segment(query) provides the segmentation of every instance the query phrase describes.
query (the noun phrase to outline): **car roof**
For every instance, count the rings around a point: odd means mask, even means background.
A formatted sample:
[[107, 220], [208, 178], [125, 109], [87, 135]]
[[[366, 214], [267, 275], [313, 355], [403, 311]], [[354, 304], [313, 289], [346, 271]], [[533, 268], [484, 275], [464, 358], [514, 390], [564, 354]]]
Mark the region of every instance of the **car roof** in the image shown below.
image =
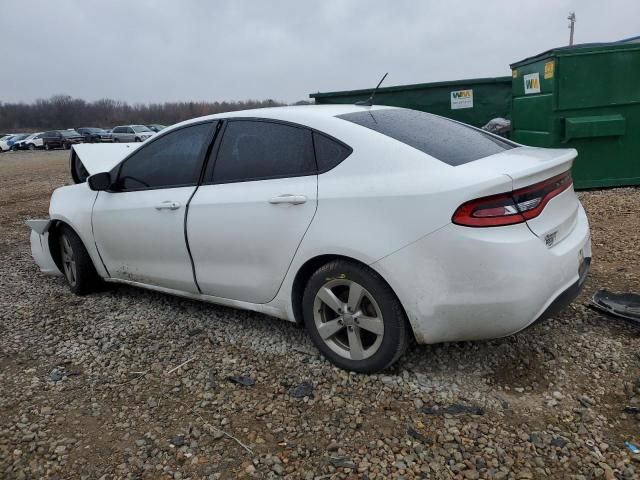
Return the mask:
[[307, 125], [313, 123], [314, 119], [320, 120], [345, 114], [364, 111], [371, 111], [385, 109], [396, 108], [398, 107], [376, 106], [359, 106], [351, 104], [334, 104], [330, 105], [313, 105], [297, 106], [277, 107], [243, 110], [220, 113], [187, 120], [168, 127], [167, 130], [203, 121], [224, 118], [261, 118], [285, 121]]

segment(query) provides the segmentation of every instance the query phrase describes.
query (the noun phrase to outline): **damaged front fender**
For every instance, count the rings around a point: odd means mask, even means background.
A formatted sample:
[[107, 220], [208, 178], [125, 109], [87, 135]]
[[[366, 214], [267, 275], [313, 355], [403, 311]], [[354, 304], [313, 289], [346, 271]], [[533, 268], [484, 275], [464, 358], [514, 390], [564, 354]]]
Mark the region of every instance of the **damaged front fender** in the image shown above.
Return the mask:
[[32, 219], [25, 223], [32, 229], [30, 238], [32, 257], [42, 272], [49, 275], [54, 275], [58, 276], [62, 275], [51, 254], [49, 246], [49, 230], [52, 224], [52, 220], [48, 219]]

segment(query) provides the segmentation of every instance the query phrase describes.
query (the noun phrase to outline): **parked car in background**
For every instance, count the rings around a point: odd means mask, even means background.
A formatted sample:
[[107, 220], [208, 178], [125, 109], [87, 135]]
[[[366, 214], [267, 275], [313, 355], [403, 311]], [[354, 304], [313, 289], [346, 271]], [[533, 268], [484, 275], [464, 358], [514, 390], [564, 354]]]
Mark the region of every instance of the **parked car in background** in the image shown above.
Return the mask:
[[45, 132], [43, 136], [43, 146], [45, 150], [50, 150], [56, 148], [68, 149], [72, 145], [80, 143], [83, 143], [83, 136], [73, 129], [67, 130], [56, 130]]
[[12, 134], [6, 134], [1, 137], [0, 138], [0, 152], [6, 151], [5, 150], [5, 146], [7, 151], [9, 148], [6, 144], [7, 140], [8, 140], [14, 135]]
[[9, 136], [0, 141], [0, 150], [4, 152], [12, 149], [13, 145], [17, 142], [29, 136], [29, 134], [16, 134]]
[[34, 133], [19, 141], [15, 143], [12, 147], [13, 150], [35, 150], [43, 147], [43, 140], [42, 138], [44, 134], [43, 132], [37, 132], [39, 133]]
[[113, 142], [141, 142], [146, 140], [155, 134], [155, 132], [144, 125], [128, 125], [126, 126], [117, 126], [113, 128], [111, 136], [112, 135]]
[[98, 143], [107, 141], [111, 141], [111, 136], [107, 132], [107, 131], [101, 128], [87, 127], [76, 128], [77, 132], [82, 135], [85, 143]]
[[588, 219], [573, 188], [570, 170], [577, 150], [527, 147], [452, 120], [422, 112], [398, 108], [324, 105], [232, 112], [181, 122], [141, 145], [74, 145], [70, 165], [76, 185], [60, 187], [52, 194], [49, 219], [30, 221], [32, 255], [43, 271], [65, 276], [72, 292], [83, 295], [99, 288], [102, 279], [221, 304], [253, 310], [304, 324], [315, 345], [334, 365], [360, 372], [377, 372], [397, 361], [411, 341], [427, 343], [474, 340], [507, 336], [555, 313], [575, 298], [583, 285], [592, 258]]
[[146, 125], [149, 129], [157, 133], [158, 132], [159, 132], [165, 128], [167, 127], [165, 125], [157, 124], [149, 124], [147, 125]]

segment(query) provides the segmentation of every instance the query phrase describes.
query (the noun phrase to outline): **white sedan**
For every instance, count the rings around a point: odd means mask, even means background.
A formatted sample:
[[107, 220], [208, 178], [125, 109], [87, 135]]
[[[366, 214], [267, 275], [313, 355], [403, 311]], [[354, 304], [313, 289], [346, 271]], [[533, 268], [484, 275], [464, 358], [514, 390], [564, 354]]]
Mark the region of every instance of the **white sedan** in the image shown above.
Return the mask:
[[477, 129], [432, 114], [397, 108], [336, 105], [265, 109], [219, 114], [172, 125], [144, 144], [75, 145], [71, 154], [72, 176], [77, 184], [56, 189], [51, 199], [49, 220], [30, 220], [33, 257], [44, 272], [64, 275], [72, 291], [80, 295], [92, 292], [102, 281], [123, 283], [215, 303], [258, 311], [305, 325], [314, 343], [332, 363], [357, 372], [378, 372], [398, 360], [412, 339], [423, 344], [507, 336], [556, 311], [574, 298], [583, 284], [591, 258], [588, 218], [573, 190], [570, 170], [577, 151], [525, 147]]

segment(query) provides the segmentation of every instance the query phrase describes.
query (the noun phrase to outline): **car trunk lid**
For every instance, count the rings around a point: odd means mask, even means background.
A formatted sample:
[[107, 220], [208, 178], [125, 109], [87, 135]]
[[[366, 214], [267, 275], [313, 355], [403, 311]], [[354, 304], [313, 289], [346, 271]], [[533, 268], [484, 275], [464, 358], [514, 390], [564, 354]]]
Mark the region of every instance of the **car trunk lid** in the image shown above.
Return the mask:
[[570, 170], [577, 153], [574, 149], [545, 149], [530, 147], [519, 147], [476, 161], [469, 165], [470, 169], [478, 169], [478, 173], [484, 170], [506, 175], [511, 178], [514, 199], [519, 208], [531, 208], [537, 205], [538, 198], [542, 203], [543, 207], [537, 215], [529, 217], [525, 214], [526, 223], [530, 230], [550, 248], [557, 244], [571, 232], [576, 224], [579, 207], [579, 202], [572, 185], [567, 185], [567, 179], [562, 176]]

